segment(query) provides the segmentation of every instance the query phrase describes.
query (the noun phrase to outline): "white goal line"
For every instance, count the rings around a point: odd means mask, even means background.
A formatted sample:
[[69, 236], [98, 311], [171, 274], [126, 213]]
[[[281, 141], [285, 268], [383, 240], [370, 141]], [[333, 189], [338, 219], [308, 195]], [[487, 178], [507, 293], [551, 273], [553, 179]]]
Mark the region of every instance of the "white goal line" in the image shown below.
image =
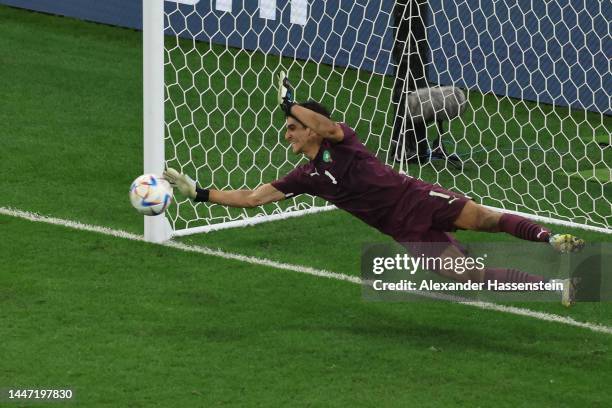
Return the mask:
[[[152, 243], [150, 244], [169, 247], [188, 252], [193, 252], [205, 255], [283, 270], [301, 273], [313, 276], [345, 281], [360, 285], [364, 283], [358, 276], [353, 276], [305, 266], [284, 263], [264, 258], [253, 257], [200, 246], [186, 244], [174, 241], [169, 241], [158, 244]], [[447, 299], [452, 302], [485, 310], [489, 310], [516, 315], [534, 318], [539, 320], [553, 322], [575, 327], [580, 327], [595, 332], [612, 334], [612, 327], [595, 323], [581, 322], [569, 317], [535, 311], [529, 309], [478, 301], [465, 301], [460, 298], [449, 298]], [[35, 222], [39, 222], [67, 227], [69, 228], [137, 241], [145, 242], [144, 236], [100, 226], [85, 224], [75, 221], [52, 217], [43, 216], [36, 213], [5, 207], [0, 207], [0, 214], [19, 218]], [[414, 293], [420, 296], [435, 298], [441, 298], [437, 295], [424, 293]]]

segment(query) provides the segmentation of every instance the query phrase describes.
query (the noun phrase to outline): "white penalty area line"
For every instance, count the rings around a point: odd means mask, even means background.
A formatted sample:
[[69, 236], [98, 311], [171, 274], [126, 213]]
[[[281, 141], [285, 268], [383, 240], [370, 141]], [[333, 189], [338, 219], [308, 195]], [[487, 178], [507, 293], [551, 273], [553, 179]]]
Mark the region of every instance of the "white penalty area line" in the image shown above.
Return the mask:
[[[283, 270], [291, 271], [315, 276], [344, 281], [360, 285], [364, 283], [359, 277], [298, 265], [279, 262], [263, 258], [248, 256], [200, 246], [190, 245], [174, 241], [170, 241], [154, 245], [160, 245], [188, 252], [193, 252], [205, 255]], [[489, 302], [462, 300], [462, 298], [442, 296], [423, 292], [413, 294], [438, 299], [443, 298], [452, 302], [485, 310], [489, 310], [533, 318], [544, 321], [554, 322], [571, 326], [578, 327], [601, 333], [612, 334], [612, 327], [593, 323], [576, 321], [572, 318], [518, 307], [501, 305]], [[57, 218], [44, 216], [34, 213], [0, 206], [0, 214], [19, 218], [35, 222], [39, 222], [61, 226], [79, 230], [93, 232], [105, 235], [137, 241], [146, 242], [143, 236], [124, 231]]]

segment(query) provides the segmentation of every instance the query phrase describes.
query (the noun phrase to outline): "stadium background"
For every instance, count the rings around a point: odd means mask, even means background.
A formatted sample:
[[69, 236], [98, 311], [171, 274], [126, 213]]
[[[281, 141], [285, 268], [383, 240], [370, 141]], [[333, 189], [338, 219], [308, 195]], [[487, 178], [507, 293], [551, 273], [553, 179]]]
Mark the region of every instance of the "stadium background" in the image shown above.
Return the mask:
[[[510, 5], [504, 2], [482, 2], [478, 0], [467, 0], [458, 5], [440, 0], [429, 0], [430, 10], [437, 10], [427, 15], [428, 24], [427, 39], [432, 53], [428, 79], [434, 84], [458, 86], [506, 96], [611, 114], [610, 100], [604, 89], [612, 85], [608, 62], [612, 45], [597, 53], [601, 40], [609, 35], [609, 22], [612, 18], [612, 9], [598, 2], [587, 8], [587, 0], [518, 2]], [[288, 56], [340, 66], [348, 66], [379, 73], [394, 74], [390, 56], [393, 45], [393, 33], [386, 23], [386, 15], [391, 15], [395, 1], [391, 0], [376, 2], [361, 0], [310, 1], [305, 24], [288, 24], [291, 0], [276, 0], [276, 6], [282, 13], [274, 20], [259, 18], [259, 3], [254, 1], [235, 2], [231, 13], [226, 13], [218, 24], [216, 17], [206, 18], [217, 11], [213, 6], [214, 1], [200, 1], [195, 5], [198, 15], [185, 19], [181, 13], [171, 14], [173, 10], [185, 10], [185, 14], [192, 14], [193, 7], [167, 0], [165, 7], [171, 21], [167, 34], [178, 33], [181, 38], [189, 38], [274, 54], [280, 50], [295, 49]], [[42, 0], [1, 0], [0, 4], [10, 5], [97, 22], [142, 30], [142, 0], [110, 0], [101, 4], [94, 0], [53, 2]], [[324, 10], [343, 10], [336, 16], [347, 26], [346, 30], [331, 31], [333, 15]], [[201, 27], [211, 23], [219, 27], [211, 37]], [[342, 44], [356, 44], [349, 53]], [[489, 24], [487, 18], [494, 15], [497, 24]], [[578, 50], [563, 45], [580, 44]], [[537, 27], [537, 31], [529, 31], [526, 27]]]

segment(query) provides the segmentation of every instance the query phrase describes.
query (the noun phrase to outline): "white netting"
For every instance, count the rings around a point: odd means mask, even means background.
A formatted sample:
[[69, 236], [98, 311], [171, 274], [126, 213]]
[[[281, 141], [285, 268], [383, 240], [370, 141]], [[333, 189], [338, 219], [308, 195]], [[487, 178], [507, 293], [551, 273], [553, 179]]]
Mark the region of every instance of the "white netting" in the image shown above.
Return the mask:
[[[315, 99], [330, 107], [334, 119], [347, 122], [381, 159], [410, 174], [462, 192], [487, 205], [609, 229], [612, 224], [610, 169], [612, 153], [609, 146], [611, 73], [598, 67], [611, 55], [609, 17], [601, 4], [589, 8], [585, 2], [546, 2], [528, 9], [491, 2], [442, 0], [412, 3], [412, 7], [389, 1], [274, 1], [244, 2], [220, 0], [193, 5], [166, 3], [165, 75], [166, 79], [166, 162], [197, 179], [201, 185], [219, 189], [251, 189], [281, 177], [305, 159], [293, 156], [284, 140], [284, 118], [276, 104], [275, 73], [282, 68], [289, 73], [298, 100]], [[421, 149], [422, 157], [405, 164], [404, 159], [412, 157], [410, 128], [419, 129], [413, 118], [396, 122], [396, 111], [405, 112], [399, 91], [438, 84], [459, 86], [467, 96], [466, 112], [446, 124], [442, 140], [445, 152], [456, 153], [460, 161], [448, 161]], [[248, 211], [183, 200], [168, 213], [176, 230], [325, 206], [326, 202], [305, 195]], [[433, 149], [439, 131], [435, 123], [428, 123], [426, 148]], [[399, 141], [393, 144], [394, 124]]]

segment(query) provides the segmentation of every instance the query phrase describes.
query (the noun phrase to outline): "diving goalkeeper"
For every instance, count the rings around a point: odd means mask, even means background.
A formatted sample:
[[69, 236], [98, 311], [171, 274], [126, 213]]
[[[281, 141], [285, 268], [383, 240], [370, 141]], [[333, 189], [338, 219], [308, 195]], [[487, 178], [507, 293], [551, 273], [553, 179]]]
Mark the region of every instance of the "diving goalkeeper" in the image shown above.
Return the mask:
[[[183, 194], [197, 202], [209, 202], [232, 207], [251, 208], [303, 194], [318, 196], [346, 211], [407, 247], [412, 253], [448, 257], [464, 257], [465, 253], [459, 243], [448, 233], [458, 229], [491, 232], [504, 232], [525, 240], [550, 243], [559, 252], [579, 251], [584, 245], [584, 241], [568, 234], [554, 234], [549, 230], [523, 217], [492, 211], [462, 195], [399, 173], [381, 162], [361, 143], [354, 130], [346, 124], [333, 122], [327, 109], [317, 102], [294, 103], [292, 87], [282, 73], [279, 79], [279, 103], [286, 117], [285, 139], [289, 143], [294, 154], [304, 154], [310, 162], [299, 166], [280, 179], [264, 184], [253, 190], [219, 190], [202, 188], [186, 176], [169, 167], [164, 173], [165, 178]], [[483, 268], [459, 274], [452, 270], [436, 270], [440, 275], [459, 281], [487, 282], [496, 280], [500, 282], [547, 282], [547, 278], [508, 268]], [[563, 303], [568, 306], [573, 302], [573, 284], [567, 283], [563, 293]], [[444, 243], [443, 248], [434, 250], [428, 243]]]

